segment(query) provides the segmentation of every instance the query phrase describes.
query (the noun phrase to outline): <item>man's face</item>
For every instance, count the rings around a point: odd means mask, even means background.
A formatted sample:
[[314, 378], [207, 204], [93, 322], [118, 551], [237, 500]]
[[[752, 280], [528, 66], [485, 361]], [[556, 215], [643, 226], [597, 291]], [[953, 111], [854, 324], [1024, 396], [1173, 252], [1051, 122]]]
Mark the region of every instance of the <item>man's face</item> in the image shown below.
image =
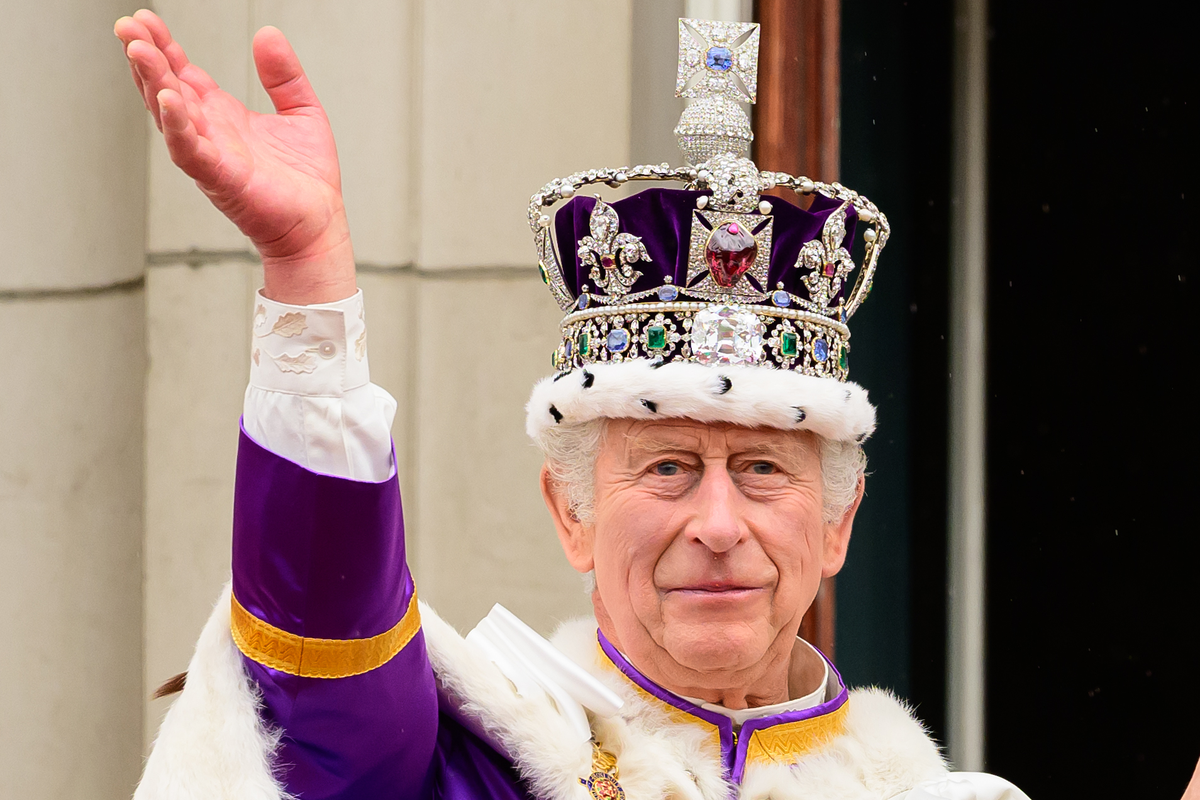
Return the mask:
[[597, 460], [594, 522], [577, 526], [577, 537], [563, 542], [576, 569], [595, 568], [597, 590], [593, 598], [602, 630], [636, 665], [677, 692], [703, 696], [758, 680], [758, 672], [785, 665], [803, 616], [814, 599], [821, 579], [840, 569], [849, 535], [849, 519], [830, 524], [823, 523], [822, 478], [818, 442], [812, 434], [697, 423], [685, 420], [654, 422], [613, 420]]

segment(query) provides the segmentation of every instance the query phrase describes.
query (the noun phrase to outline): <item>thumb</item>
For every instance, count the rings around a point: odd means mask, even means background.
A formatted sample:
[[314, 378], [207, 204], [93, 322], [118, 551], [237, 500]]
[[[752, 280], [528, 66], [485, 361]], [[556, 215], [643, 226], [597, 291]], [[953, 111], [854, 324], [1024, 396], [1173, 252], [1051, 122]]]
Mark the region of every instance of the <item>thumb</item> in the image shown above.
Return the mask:
[[274, 27], [268, 26], [258, 30], [253, 40], [253, 54], [259, 78], [277, 112], [282, 115], [302, 114], [309, 110], [321, 110], [321, 106], [293, 49], [281, 31]]

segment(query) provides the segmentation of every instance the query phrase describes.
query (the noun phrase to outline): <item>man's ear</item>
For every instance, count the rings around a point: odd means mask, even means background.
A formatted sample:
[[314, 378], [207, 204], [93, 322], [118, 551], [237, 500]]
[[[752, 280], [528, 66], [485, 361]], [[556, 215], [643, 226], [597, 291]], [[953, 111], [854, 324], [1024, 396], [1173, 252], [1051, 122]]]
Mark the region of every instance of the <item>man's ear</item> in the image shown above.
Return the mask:
[[543, 465], [540, 477], [541, 492], [554, 524], [568, 562], [577, 572], [586, 573], [594, 569], [593, 546], [593, 528], [589, 525], [583, 525], [571, 509], [565, 489], [554, 478], [547, 465]]
[[854, 499], [838, 521], [825, 523], [824, 528], [825, 544], [823, 556], [822, 575], [825, 579], [836, 575], [844, 564], [851, 535], [852, 527], [855, 516], [865, 492], [865, 476], [860, 474]]

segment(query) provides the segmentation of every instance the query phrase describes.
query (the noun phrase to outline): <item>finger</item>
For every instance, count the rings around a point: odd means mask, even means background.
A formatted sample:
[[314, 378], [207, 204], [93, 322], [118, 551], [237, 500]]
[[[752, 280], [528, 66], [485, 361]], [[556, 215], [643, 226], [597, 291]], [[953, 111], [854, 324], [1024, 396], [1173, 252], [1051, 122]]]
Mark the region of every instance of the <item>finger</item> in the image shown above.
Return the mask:
[[139, 93], [142, 97], [144, 106], [149, 110], [149, 105], [145, 96], [143, 82], [134, 64], [130, 60], [129, 65], [131, 74]]
[[180, 80], [192, 87], [199, 98], [220, 86], [204, 70], [189, 61], [183, 48], [173, 38], [164, 21], [151, 11], [142, 8], [131, 17], [124, 17], [118, 20], [114, 30], [127, 46], [136, 37], [153, 44], [163, 52], [169, 64]]
[[151, 112], [159, 123], [159, 129], [162, 129], [157, 97], [164, 88], [180, 93], [179, 79], [171, 69], [165, 55], [153, 45], [143, 40], [138, 39], [131, 42], [127, 49], [127, 54], [135, 64], [144, 84], [144, 94], [151, 103]]
[[153, 12], [143, 8], [134, 14], [134, 19], [143, 24], [152, 37], [155, 44], [164, 54], [173, 72], [193, 89], [196, 95], [201, 98], [210, 91], [219, 88], [218, 84], [202, 69], [189, 61], [181, 45], [176, 42], [164, 21]]
[[130, 16], [126, 16], [118, 19], [114, 25], [114, 34], [127, 46], [135, 39], [141, 39], [148, 42], [153, 42], [153, 37], [149, 31], [141, 22]]
[[186, 54], [180, 45], [174, 41], [169, 29], [163, 20], [153, 12], [147, 9], [141, 9], [133, 14], [133, 19], [142, 24], [152, 37], [154, 43], [165, 55], [172, 70], [178, 75], [189, 63]]
[[174, 91], [165, 88], [157, 97], [157, 102], [162, 111], [163, 134], [171, 159], [183, 171], [203, 186], [211, 186], [217, 181], [220, 159], [219, 152], [213, 143], [199, 134], [182, 96]]
[[[130, 17], [121, 17], [114, 25], [114, 33], [122, 42], [125, 48], [136, 39], [151, 40], [150, 33], [138, 22]], [[142, 95], [143, 103], [148, 111], [151, 107], [150, 100], [146, 96], [143, 81], [135, 65], [126, 52], [126, 56], [128, 60], [132, 77], [138, 90]]]
[[208, 121], [202, 107], [200, 97], [194, 89], [185, 81], [181, 80], [180, 89], [190, 118], [201, 136], [209, 136]]
[[294, 51], [282, 33], [278, 29], [268, 26], [259, 30], [253, 39], [253, 54], [259, 77], [277, 112], [282, 115], [303, 114], [323, 110], [306, 76]]

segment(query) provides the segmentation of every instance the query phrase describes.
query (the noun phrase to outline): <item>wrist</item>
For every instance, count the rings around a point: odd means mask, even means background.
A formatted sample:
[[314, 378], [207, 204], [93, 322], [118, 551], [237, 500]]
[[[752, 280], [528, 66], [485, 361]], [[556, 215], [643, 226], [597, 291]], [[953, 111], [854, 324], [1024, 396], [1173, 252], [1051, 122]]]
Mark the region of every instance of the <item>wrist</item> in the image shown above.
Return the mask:
[[354, 255], [348, 227], [343, 217], [338, 224], [332, 225], [308, 246], [296, 253], [285, 256], [263, 256], [264, 281], [263, 296], [275, 301], [295, 305], [305, 305], [334, 302], [348, 298], [357, 292]]

